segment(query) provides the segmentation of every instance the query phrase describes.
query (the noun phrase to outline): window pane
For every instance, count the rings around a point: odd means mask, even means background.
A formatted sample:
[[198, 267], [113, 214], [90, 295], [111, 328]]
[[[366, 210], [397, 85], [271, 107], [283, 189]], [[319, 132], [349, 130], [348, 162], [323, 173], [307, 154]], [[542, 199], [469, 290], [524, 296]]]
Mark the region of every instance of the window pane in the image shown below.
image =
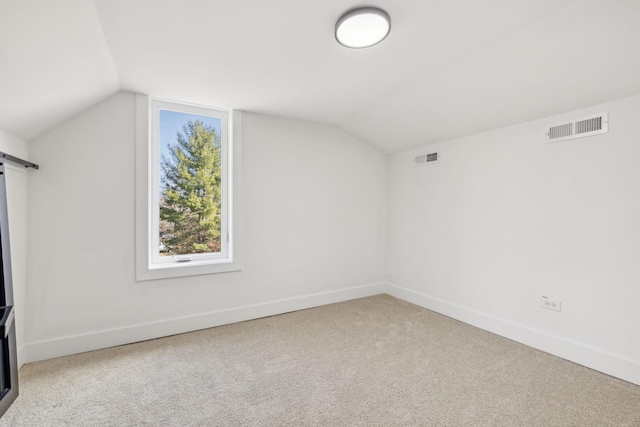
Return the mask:
[[160, 157], [159, 192], [159, 251], [161, 256], [221, 252], [222, 205], [221, 118], [160, 109], [159, 132]]

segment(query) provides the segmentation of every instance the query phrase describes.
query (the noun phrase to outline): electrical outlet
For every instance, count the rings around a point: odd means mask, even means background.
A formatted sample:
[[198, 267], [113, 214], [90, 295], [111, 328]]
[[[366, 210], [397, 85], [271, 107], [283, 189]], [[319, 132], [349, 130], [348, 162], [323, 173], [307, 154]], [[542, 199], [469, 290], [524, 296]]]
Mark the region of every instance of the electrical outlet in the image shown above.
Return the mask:
[[395, 277], [393, 273], [392, 272], [389, 276], [389, 279], [390, 283], [394, 283], [395, 281]]
[[542, 296], [540, 300], [540, 305], [541, 307], [556, 311], [561, 312], [561, 300], [551, 299], [545, 296]]

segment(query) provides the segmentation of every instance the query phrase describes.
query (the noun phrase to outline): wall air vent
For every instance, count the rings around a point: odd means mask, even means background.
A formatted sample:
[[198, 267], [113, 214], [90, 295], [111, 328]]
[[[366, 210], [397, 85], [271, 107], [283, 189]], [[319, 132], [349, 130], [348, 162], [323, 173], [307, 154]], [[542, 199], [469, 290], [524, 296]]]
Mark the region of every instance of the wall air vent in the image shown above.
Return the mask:
[[414, 164], [417, 166], [427, 165], [428, 164], [439, 163], [439, 153], [437, 152], [432, 152], [434, 153], [423, 154], [419, 155], [414, 158]]
[[551, 127], [546, 134], [548, 142], [555, 142], [600, 134], [608, 132], [608, 112], [604, 112], [597, 114], [582, 118], [571, 122], [558, 125]]

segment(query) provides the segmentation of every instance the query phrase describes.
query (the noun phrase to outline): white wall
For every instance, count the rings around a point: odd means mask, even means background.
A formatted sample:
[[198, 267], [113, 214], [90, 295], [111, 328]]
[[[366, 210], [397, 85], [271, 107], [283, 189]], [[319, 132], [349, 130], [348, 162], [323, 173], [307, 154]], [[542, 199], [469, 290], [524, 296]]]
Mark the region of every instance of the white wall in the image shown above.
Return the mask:
[[[25, 168], [8, 162], [6, 168], [7, 201], [8, 205], [10, 243], [13, 283], [16, 330], [16, 338], [18, 350], [18, 362], [20, 367], [25, 363], [24, 356], [24, 334], [25, 311], [27, 244], [27, 199], [28, 175], [29, 171]], [[25, 142], [6, 133], [0, 131], [0, 151], [28, 161], [27, 146]]]
[[135, 95], [120, 92], [29, 143], [30, 160], [40, 164], [42, 168], [29, 179], [29, 256], [27, 340], [29, 361], [134, 341], [376, 293], [384, 292], [385, 262], [382, 242], [385, 226], [386, 157], [337, 129], [314, 124], [246, 113], [243, 117], [242, 165], [244, 270], [240, 272], [135, 283], [134, 261], [135, 183]]
[[[389, 159], [390, 246], [389, 272], [395, 278], [390, 293], [467, 322], [630, 381], [640, 384], [640, 343], [638, 339], [640, 288], [640, 144], [637, 122], [640, 115], [640, 97], [634, 97], [562, 115], [400, 153]], [[548, 127], [605, 110], [609, 111], [610, 128], [607, 134], [546, 145], [544, 135]], [[414, 155], [438, 150], [441, 156], [440, 164], [414, 168]], [[562, 300], [562, 313], [539, 308], [539, 299], [543, 295]]]

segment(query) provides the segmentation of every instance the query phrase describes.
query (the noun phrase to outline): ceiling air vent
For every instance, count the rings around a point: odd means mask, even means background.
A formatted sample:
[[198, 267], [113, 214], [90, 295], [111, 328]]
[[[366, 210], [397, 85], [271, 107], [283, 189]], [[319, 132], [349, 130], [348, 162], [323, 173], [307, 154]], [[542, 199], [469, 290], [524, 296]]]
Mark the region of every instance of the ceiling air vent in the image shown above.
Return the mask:
[[414, 163], [417, 167], [418, 166], [429, 164], [438, 163], [439, 161], [439, 154], [438, 152], [434, 152], [432, 153], [424, 154], [416, 156], [414, 159]]
[[604, 112], [598, 114], [579, 119], [571, 122], [554, 126], [549, 129], [546, 135], [548, 139], [548, 142], [555, 142], [572, 139], [600, 134], [608, 132], [608, 112]]

